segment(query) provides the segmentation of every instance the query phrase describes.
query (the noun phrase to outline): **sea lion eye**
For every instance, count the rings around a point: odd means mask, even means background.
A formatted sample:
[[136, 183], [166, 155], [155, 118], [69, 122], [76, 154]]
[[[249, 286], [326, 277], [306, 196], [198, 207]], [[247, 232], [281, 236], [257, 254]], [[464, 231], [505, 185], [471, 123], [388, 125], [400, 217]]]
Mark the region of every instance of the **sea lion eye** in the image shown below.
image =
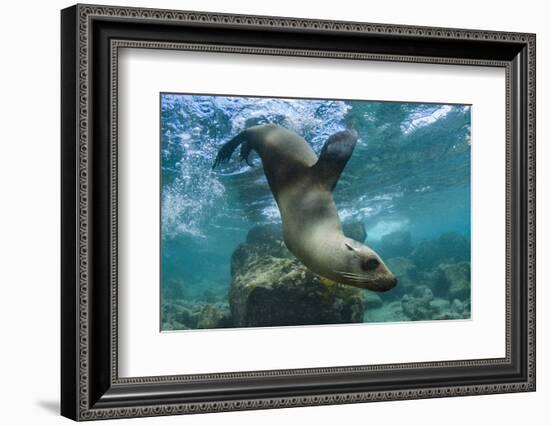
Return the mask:
[[380, 262], [378, 259], [374, 258], [370, 258], [362, 261], [362, 268], [367, 271], [376, 269], [380, 264]]

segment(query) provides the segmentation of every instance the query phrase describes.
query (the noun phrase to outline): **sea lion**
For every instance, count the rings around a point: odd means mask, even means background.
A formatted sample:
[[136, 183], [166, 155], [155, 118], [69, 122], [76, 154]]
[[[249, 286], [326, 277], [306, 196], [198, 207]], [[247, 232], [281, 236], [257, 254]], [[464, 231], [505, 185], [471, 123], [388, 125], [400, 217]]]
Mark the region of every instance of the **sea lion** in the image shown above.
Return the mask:
[[212, 168], [229, 161], [234, 150], [240, 145], [240, 157], [250, 165], [249, 156], [251, 150], [256, 151], [261, 159], [266, 177], [281, 214], [283, 226], [283, 239], [288, 249], [309, 269], [322, 277], [344, 284], [376, 291], [387, 291], [396, 285], [397, 280], [377, 254], [369, 247], [344, 235], [332, 194], [340, 175], [352, 153], [357, 140], [357, 132], [346, 130], [331, 135], [324, 145], [318, 158], [307, 142], [296, 133], [275, 124], [263, 124], [245, 129], [221, 147]]

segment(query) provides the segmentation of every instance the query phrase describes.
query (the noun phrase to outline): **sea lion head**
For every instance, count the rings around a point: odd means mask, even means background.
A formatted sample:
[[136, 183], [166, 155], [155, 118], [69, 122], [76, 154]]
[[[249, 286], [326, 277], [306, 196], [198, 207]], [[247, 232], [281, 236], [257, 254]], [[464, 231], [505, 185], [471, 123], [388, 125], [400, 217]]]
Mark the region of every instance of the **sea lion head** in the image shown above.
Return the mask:
[[397, 279], [387, 267], [376, 252], [367, 246], [349, 238], [344, 238], [342, 250], [345, 254], [345, 263], [346, 267], [343, 270], [335, 271], [339, 277], [338, 282], [348, 285], [380, 292], [384, 292], [394, 288], [397, 283]]

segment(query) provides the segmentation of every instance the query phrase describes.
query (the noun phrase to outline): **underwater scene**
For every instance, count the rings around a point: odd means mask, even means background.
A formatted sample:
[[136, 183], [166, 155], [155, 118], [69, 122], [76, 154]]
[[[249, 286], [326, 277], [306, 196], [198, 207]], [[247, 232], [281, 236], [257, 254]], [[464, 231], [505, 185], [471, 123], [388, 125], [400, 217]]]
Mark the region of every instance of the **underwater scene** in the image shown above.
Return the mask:
[[160, 331], [178, 330], [469, 319], [471, 302], [470, 239], [471, 109], [469, 105], [350, 100], [290, 98], [160, 93], [161, 216], [161, 248]]

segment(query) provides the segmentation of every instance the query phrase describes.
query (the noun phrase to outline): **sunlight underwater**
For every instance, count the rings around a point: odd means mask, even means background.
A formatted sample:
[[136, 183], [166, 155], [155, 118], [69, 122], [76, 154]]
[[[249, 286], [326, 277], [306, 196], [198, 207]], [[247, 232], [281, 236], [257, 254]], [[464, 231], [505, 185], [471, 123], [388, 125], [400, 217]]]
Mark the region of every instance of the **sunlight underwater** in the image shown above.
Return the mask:
[[[161, 94], [161, 148], [162, 170], [161, 207], [161, 305], [161, 330], [174, 330], [237, 327], [460, 319], [470, 319], [470, 106], [461, 105], [209, 96]], [[240, 161], [236, 152], [229, 163], [213, 171], [212, 165], [220, 147], [243, 129], [262, 123], [278, 124], [301, 135], [318, 154], [330, 134], [346, 129], [355, 129], [359, 135], [357, 145], [337, 184], [333, 194], [347, 236], [363, 242], [376, 251], [398, 279], [398, 286], [385, 293], [377, 293], [331, 282], [310, 272], [282, 244], [279, 211], [267, 183], [259, 158], [253, 154], [253, 168]]]

